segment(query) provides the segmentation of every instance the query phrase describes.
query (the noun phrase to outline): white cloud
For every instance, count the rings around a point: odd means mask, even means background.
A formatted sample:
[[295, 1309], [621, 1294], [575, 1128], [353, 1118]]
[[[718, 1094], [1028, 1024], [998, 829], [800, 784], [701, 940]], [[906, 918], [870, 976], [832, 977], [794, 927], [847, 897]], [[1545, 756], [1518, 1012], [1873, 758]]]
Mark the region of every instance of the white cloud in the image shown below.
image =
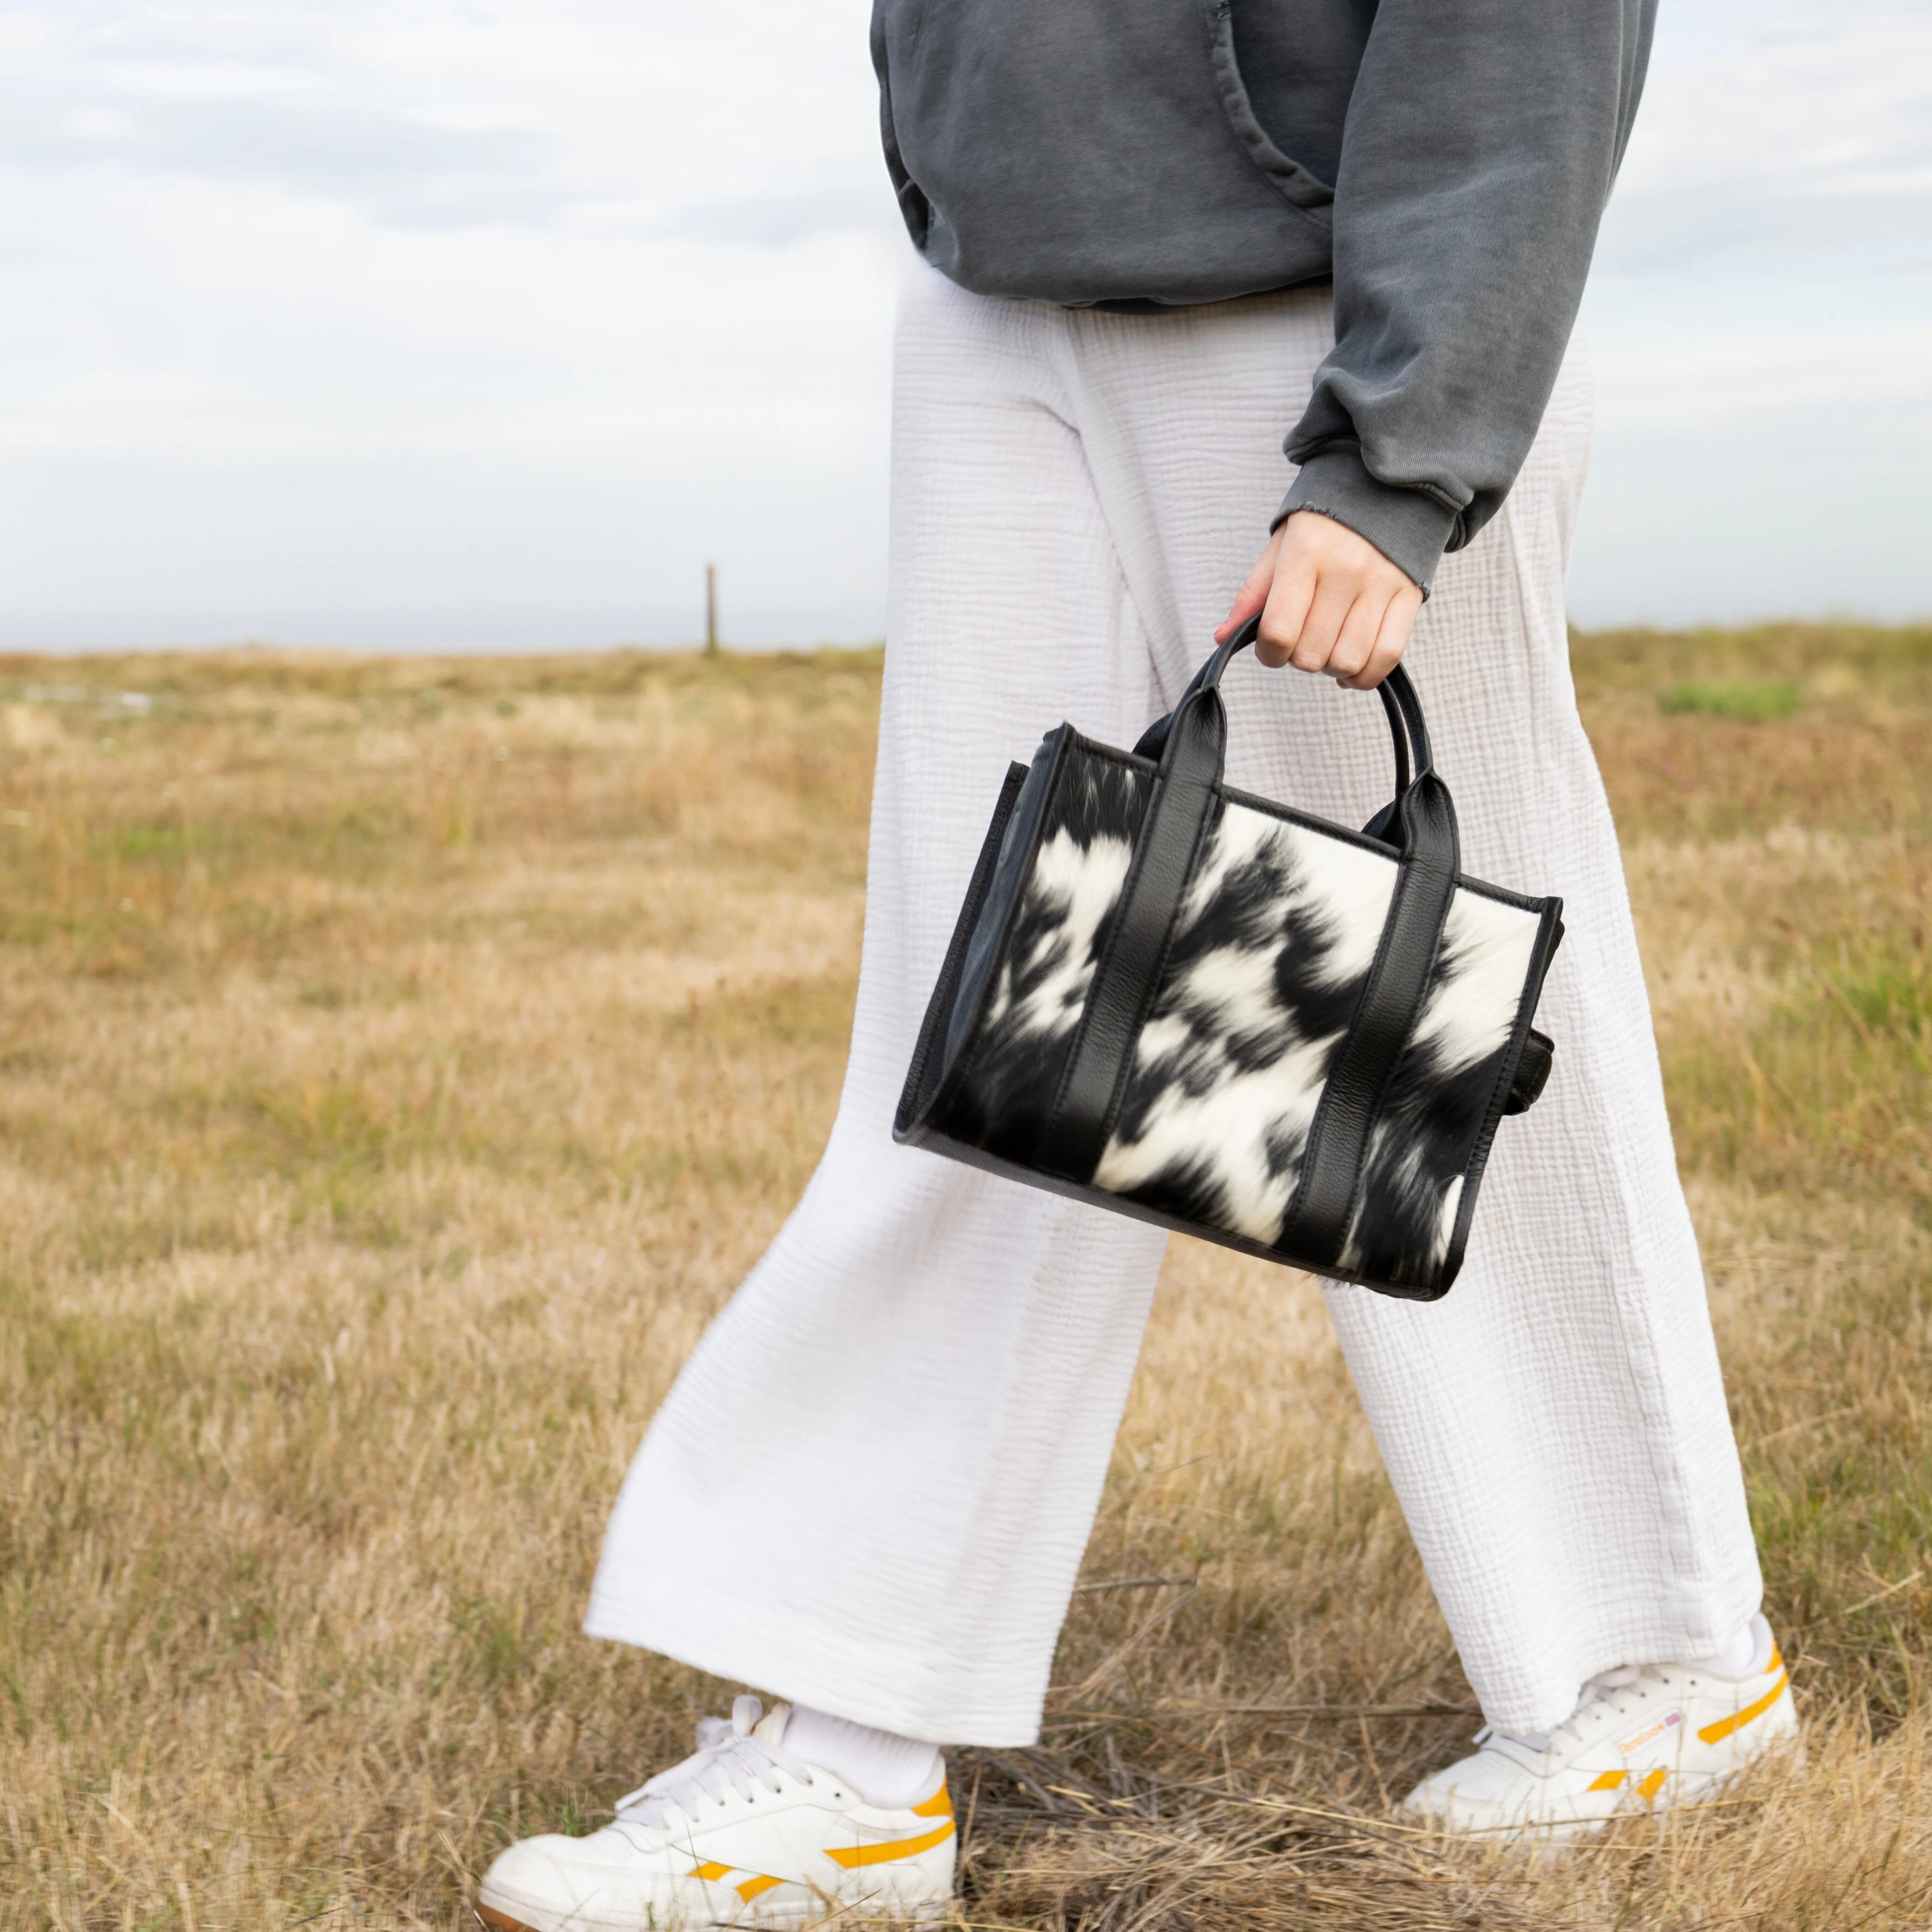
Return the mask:
[[724, 562], [728, 604], [752, 629], [876, 629], [881, 594], [884, 390], [897, 216], [872, 150], [876, 118], [861, 0], [804, 11], [759, 0], [724, 20], [580, 0], [101, 3], [0, 6], [0, 244], [26, 297], [0, 310], [0, 506], [16, 538], [7, 573], [8, 634], [74, 636], [168, 619], [260, 631], [262, 611], [313, 632], [341, 609], [388, 606], [400, 641], [444, 612], [514, 607], [536, 640], [586, 610], [642, 615], [684, 604], [705, 558]]
[[41, 173], [64, 168], [115, 170], [148, 180], [194, 176], [339, 200], [382, 222], [657, 230], [689, 226], [690, 212], [709, 202], [758, 202], [793, 208], [847, 193], [838, 226], [876, 219], [878, 198], [860, 208], [848, 197], [860, 180], [873, 186], [872, 104], [861, 7], [798, 9], [758, 0], [724, 20], [581, 0], [464, 4], [461, 0], [298, 0], [236, 6], [198, 0], [136, 0], [88, 7], [43, 0], [10, 8], [15, 32], [0, 37], [0, 165]]
[[1773, 226], [1788, 220], [1806, 244], [1820, 238], [1814, 220], [1820, 206], [1883, 206], [1917, 224], [1932, 205], [1932, 14], [1913, 0], [1679, 0], [1662, 8], [1650, 82], [1624, 166], [1611, 239], [1638, 250], [1668, 204], [1703, 228], [1712, 246], [1762, 238], [1721, 230], [1713, 220], [1748, 208]]
[[[744, 633], [875, 634], [881, 620], [890, 312], [903, 238], [878, 157], [865, 0], [684, 10], [622, 0], [0, 0], [0, 638], [294, 634], [442, 641], [688, 633], [702, 561], [718, 558]], [[1932, 14], [1877, 0], [1666, 0], [1653, 76], [1588, 304], [1599, 366], [1603, 435], [1576, 579], [1586, 616], [1751, 607], [1768, 582], [1797, 604], [1919, 602], [1880, 509], [1916, 484], [1900, 425], [1931, 417], [1924, 290], [1932, 266]], [[1784, 552], [1768, 568], [1785, 480], [1760, 454], [1780, 441], [1837, 449], [1837, 485], [1879, 506], [1795, 578]], [[1674, 520], [1700, 532], [1699, 565], [1661, 561], [1651, 508], [1666, 468]]]
[[1932, 430], [1932, 14], [1916, 0], [1665, 0], [1645, 104], [1604, 232], [1585, 314], [1599, 374], [1597, 452], [1572, 578], [1572, 604], [1586, 622], [1711, 620], [1834, 609], [1902, 617], [1932, 608], [1907, 526], [1918, 521], [1923, 443]]

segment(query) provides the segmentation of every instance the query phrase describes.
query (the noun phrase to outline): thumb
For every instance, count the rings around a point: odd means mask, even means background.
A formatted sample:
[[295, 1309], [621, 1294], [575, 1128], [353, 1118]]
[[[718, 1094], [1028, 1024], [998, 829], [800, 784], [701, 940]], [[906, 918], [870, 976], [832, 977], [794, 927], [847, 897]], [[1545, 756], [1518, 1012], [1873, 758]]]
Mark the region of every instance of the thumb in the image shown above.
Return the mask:
[[1239, 626], [1264, 610], [1274, 580], [1282, 532], [1277, 529], [1240, 589], [1226, 617], [1214, 633], [1216, 643], [1224, 643]]

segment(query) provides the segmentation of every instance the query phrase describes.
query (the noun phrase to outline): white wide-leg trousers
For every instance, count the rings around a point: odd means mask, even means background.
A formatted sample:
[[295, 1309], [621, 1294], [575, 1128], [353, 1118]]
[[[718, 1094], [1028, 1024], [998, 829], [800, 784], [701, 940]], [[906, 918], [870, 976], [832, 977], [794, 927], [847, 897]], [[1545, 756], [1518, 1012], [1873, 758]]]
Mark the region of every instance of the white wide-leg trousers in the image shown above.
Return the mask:
[[[1333, 338], [1326, 298], [1302, 292], [1160, 316], [1085, 312], [974, 296], [921, 269], [908, 286], [897, 348], [891, 610], [860, 986], [849, 1070], [830, 1143], [799, 1208], [690, 1360], [652, 1424], [612, 1517], [586, 1628], [852, 1719], [941, 1743], [1030, 1742], [1139, 1346], [1165, 1238], [1157, 1230], [892, 1144], [890, 1121], [1004, 770], [1059, 721], [1124, 746], [1180, 694], [1257, 552], [1286, 482], [1279, 443]], [[1499, 1133], [1462, 1277], [1443, 1303], [1417, 1306], [1338, 1285], [1328, 1299], [1376, 1437], [1484, 1711], [1505, 1732], [1550, 1727], [1600, 1669], [1714, 1652], [1758, 1607], [1760, 1582], [1692, 1230], [1679, 1186], [1615, 832], [1568, 676], [1562, 580], [1589, 436], [1587, 370], [1572, 355], [1524, 472], [1498, 518], [1442, 569], [1408, 656], [1476, 876], [1567, 899], [1567, 931], [1540, 1012], [1558, 1052], [1546, 1095]], [[1244, 658], [1228, 675], [1232, 782], [1352, 824], [1365, 821], [1393, 782], [1380, 704]]]

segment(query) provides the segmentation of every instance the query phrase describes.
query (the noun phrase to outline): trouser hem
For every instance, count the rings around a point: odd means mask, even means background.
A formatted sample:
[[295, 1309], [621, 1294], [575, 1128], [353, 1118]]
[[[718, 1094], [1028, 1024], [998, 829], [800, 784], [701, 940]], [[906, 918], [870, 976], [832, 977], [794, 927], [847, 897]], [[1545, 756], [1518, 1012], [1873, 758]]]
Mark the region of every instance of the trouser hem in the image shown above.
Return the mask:
[[[985, 1701], [932, 1683], [929, 1666], [911, 1651], [896, 1654], [868, 1636], [862, 1658], [846, 1658], [838, 1634], [801, 1622], [795, 1611], [773, 1612], [770, 1618], [747, 1619], [742, 1598], [697, 1594], [680, 1586], [675, 1600], [600, 1592], [593, 1597], [584, 1627], [586, 1635], [650, 1650], [724, 1680], [864, 1725], [937, 1745], [1016, 1748], [1033, 1745], [1039, 1737], [1040, 1702], [1003, 1698]], [[782, 1642], [774, 1628], [782, 1622]]]

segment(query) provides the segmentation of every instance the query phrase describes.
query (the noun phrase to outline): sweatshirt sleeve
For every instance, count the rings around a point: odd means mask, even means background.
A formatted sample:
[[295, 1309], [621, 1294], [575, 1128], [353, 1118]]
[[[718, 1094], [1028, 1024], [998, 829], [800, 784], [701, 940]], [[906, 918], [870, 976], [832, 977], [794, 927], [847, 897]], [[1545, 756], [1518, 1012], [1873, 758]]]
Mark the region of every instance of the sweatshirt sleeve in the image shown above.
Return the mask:
[[1369, 539], [1426, 590], [1442, 553], [1464, 546], [1502, 504], [1532, 442], [1573, 329], [1600, 218], [1628, 137], [1648, 54], [1656, 0], [1381, 0], [1347, 112], [1334, 206], [1335, 347], [1316, 371], [1311, 403], [1285, 444], [1300, 470], [1276, 521], [1300, 508], [1322, 511]]

